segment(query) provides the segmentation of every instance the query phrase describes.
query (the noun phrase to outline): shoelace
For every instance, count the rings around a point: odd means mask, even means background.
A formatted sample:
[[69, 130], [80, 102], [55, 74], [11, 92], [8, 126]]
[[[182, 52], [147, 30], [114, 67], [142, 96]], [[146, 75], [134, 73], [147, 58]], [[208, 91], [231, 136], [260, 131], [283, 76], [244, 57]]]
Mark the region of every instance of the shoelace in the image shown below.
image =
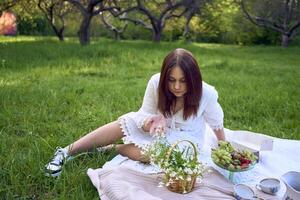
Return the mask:
[[65, 158], [64, 153], [62, 150], [58, 150], [55, 154], [55, 155], [52, 161], [50, 162], [53, 163], [58, 164], [62, 164], [63, 163]]

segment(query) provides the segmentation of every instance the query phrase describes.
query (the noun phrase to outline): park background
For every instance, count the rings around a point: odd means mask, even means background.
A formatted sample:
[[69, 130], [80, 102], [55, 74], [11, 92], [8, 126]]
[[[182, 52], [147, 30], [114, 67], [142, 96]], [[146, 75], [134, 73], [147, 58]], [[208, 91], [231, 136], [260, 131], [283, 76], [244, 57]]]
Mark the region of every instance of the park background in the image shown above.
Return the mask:
[[[66, 145], [88, 132], [115, 119], [127, 112], [138, 110], [141, 104], [148, 79], [160, 70], [162, 60], [169, 51], [179, 47], [185, 48], [193, 52], [198, 61], [205, 81], [215, 86], [219, 93], [219, 101], [223, 108], [225, 116], [224, 123], [226, 128], [237, 130], [248, 130], [286, 139], [300, 139], [299, 89], [300, 83], [300, 37], [300, 2], [295, 0], [251, 1], [223, 0], [133, 1], [70, 0], [66, 1], [50, 0], [0, 0], [0, 10], [2, 17], [0, 25], [0, 68], [0, 199], [98, 199], [97, 191], [93, 187], [86, 174], [87, 169], [100, 167], [115, 155], [115, 151], [104, 154], [84, 154], [67, 164], [62, 175], [56, 179], [44, 177], [44, 165], [49, 161], [56, 147]], [[14, 17], [3, 18], [4, 13], [13, 13]], [[90, 19], [87, 28], [85, 19]], [[163, 21], [165, 26], [160, 26]]]

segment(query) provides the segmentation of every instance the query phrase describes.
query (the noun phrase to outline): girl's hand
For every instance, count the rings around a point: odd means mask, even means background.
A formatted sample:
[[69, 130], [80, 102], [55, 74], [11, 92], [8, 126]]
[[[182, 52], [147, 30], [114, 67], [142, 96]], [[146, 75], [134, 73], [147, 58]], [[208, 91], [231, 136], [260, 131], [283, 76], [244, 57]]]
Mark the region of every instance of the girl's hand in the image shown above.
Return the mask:
[[155, 115], [146, 119], [144, 123], [143, 129], [147, 132], [148, 132], [152, 135], [163, 135], [163, 134], [165, 131], [166, 125], [166, 121], [163, 115]]

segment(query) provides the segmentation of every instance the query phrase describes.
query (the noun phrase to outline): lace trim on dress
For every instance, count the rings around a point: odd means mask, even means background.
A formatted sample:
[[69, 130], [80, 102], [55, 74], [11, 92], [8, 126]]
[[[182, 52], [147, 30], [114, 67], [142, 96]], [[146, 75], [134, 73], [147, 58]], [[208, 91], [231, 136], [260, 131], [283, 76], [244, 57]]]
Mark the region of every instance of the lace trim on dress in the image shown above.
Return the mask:
[[131, 138], [131, 135], [129, 129], [126, 124], [126, 119], [124, 118], [119, 118], [118, 121], [120, 125], [120, 127], [123, 133], [124, 137], [122, 139], [125, 145], [126, 144], [133, 144], [139, 148], [143, 149], [143, 150], [147, 148], [148, 145], [142, 144], [138, 144], [134, 142]]
[[215, 131], [218, 131], [224, 128], [223, 124], [218, 124], [220, 125], [210, 125], [211, 129]]

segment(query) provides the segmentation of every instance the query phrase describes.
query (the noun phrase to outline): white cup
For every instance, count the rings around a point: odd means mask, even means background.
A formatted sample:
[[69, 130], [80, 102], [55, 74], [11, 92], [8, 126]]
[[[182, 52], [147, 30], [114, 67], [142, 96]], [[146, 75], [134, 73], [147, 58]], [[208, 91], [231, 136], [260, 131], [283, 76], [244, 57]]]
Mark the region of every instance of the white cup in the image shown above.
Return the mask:
[[263, 192], [274, 195], [279, 191], [280, 187], [280, 180], [279, 180], [275, 178], [264, 178], [266, 179], [262, 179], [256, 186], [257, 189]]
[[254, 192], [249, 186], [242, 184], [238, 184], [234, 186], [234, 197], [238, 200], [251, 200], [255, 197], [255, 193]]

